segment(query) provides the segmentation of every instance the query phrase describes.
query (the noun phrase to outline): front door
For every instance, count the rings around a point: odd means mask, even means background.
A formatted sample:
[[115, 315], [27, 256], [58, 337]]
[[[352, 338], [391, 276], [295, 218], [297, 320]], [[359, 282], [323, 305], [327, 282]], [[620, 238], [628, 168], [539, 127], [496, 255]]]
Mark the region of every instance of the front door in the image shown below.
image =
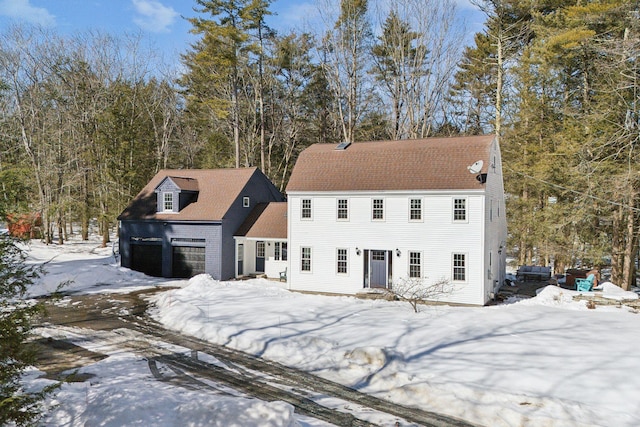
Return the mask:
[[257, 241], [256, 244], [256, 270], [257, 274], [258, 272], [263, 273], [265, 269], [265, 242], [263, 241]]
[[370, 288], [387, 288], [387, 251], [376, 250], [372, 250], [370, 253]]

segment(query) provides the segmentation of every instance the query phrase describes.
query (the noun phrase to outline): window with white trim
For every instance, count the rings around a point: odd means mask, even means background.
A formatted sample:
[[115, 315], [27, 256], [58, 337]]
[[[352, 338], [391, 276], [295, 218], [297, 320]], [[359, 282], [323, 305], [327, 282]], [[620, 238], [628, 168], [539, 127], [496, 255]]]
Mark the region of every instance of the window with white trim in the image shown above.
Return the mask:
[[422, 219], [422, 199], [410, 199], [410, 214], [409, 219], [412, 221], [421, 221]]
[[238, 244], [237, 249], [237, 260], [238, 262], [242, 262], [244, 258], [244, 244]]
[[348, 199], [338, 199], [337, 202], [337, 219], [340, 220], [348, 220], [349, 217], [348, 212]]
[[466, 281], [466, 255], [461, 253], [453, 253], [453, 281]]
[[311, 248], [309, 247], [301, 247], [301, 271], [308, 272], [312, 271], [311, 270]]
[[243, 207], [247, 208], [250, 207], [250, 198], [248, 197], [243, 197]]
[[373, 199], [372, 202], [372, 219], [375, 220], [384, 220], [384, 199]]
[[453, 221], [466, 221], [467, 219], [466, 198], [455, 198], [453, 206]]
[[286, 261], [287, 259], [287, 242], [275, 242], [274, 247], [274, 259], [277, 261], [281, 261], [279, 260]]
[[304, 219], [311, 219], [312, 217], [312, 203], [311, 199], [302, 199], [301, 204], [301, 218]]
[[263, 241], [257, 241], [256, 244], [256, 257], [263, 258], [265, 257], [265, 242]]
[[348, 250], [343, 248], [339, 248], [338, 247], [336, 256], [337, 262], [337, 273], [340, 274], [347, 274], [348, 272]]
[[409, 278], [422, 278], [421, 267], [421, 252], [409, 252]]
[[173, 211], [173, 193], [171, 192], [166, 192], [164, 193], [163, 194], [163, 210], [166, 211]]

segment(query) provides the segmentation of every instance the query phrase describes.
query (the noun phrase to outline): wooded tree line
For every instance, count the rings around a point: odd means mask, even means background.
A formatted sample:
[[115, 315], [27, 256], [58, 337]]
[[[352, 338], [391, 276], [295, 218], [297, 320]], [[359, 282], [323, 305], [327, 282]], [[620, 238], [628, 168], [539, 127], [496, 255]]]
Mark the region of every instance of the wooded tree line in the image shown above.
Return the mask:
[[483, 117], [494, 117], [503, 152], [511, 242], [521, 265], [535, 261], [546, 264], [554, 260], [557, 270], [572, 265], [597, 266], [611, 262], [613, 282], [627, 288], [635, 283], [639, 217], [638, 190], [640, 168], [637, 150], [639, 126], [638, 93], [638, 56], [640, 44], [638, 17], [638, 2], [619, 0], [570, 2], [562, 0], [546, 0], [534, 3], [515, 0], [487, 0], [480, 4], [488, 17], [484, 32], [476, 36], [475, 45], [465, 51], [455, 88], [464, 91], [473, 102], [465, 104], [473, 114], [465, 114], [471, 130], [483, 126]]
[[638, 3], [620, 0], [571, 2], [563, 1], [477, 0], [487, 19], [483, 30], [464, 48], [465, 35], [451, 0], [399, 0], [390, 3], [361, 0], [328, 0], [319, 8], [322, 24], [310, 32], [277, 33], [267, 25], [271, 0], [194, 0], [197, 17], [190, 20], [197, 41], [183, 55], [179, 73], [169, 71], [138, 38], [91, 33], [68, 37], [29, 27], [13, 27], [0, 34], [0, 106], [0, 179], [5, 209], [10, 212], [42, 212], [45, 240], [62, 239], [73, 223], [80, 223], [86, 236], [91, 217], [98, 219], [106, 239], [118, 213], [159, 168], [199, 168], [258, 166], [283, 190], [298, 153], [311, 143], [414, 138], [497, 132], [503, 151], [511, 244], [520, 264], [555, 262], [558, 268], [579, 263], [598, 264], [610, 255], [615, 283], [631, 284], [638, 245], [638, 169], [635, 148], [639, 126], [637, 98]]

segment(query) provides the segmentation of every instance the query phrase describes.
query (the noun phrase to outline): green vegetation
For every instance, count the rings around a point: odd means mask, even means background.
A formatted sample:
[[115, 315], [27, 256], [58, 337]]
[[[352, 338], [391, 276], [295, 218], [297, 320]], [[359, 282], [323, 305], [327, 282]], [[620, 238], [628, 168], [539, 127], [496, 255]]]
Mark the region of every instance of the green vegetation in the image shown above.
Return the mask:
[[30, 336], [32, 319], [40, 313], [42, 309], [41, 305], [25, 299], [25, 294], [28, 287], [39, 274], [38, 270], [24, 265], [24, 254], [18, 247], [15, 241], [7, 236], [0, 236], [0, 425], [6, 425], [10, 423], [18, 426], [31, 425], [38, 419], [42, 412], [41, 402], [47, 394], [58, 386], [54, 385], [37, 392], [28, 392], [21, 387], [20, 380], [25, 369], [34, 363], [34, 353], [28, 342]]
[[640, 219], [638, 215], [640, 108], [638, 101], [638, 56], [640, 44], [637, 3], [620, 0], [573, 2], [561, 1], [477, 0], [488, 20], [467, 48], [455, 23], [455, 6], [451, 0], [399, 0], [381, 15], [375, 2], [363, 0], [336, 0], [319, 13], [324, 23], [311, 33], [291, 32], [279, 35], [265, 24], [272, 2], [264, 0], [195, 0], [198, 16], [190, 21], [198, 39], [182, 57], [182, 73], [169, 72], [133, 39], [96, 33], [66, 37], [27, 27], [13, 27], [0, 32], [0, 133], [0, 204], [11, 214], [41, 214], [44, 239], [63, 241], [73, 223], [79, 223], [86, 237], [90, 218], [98, 218], [105, 245], [118, 212], [160, 168], [197, 168], [258, 166], [283, 190], [299, 152], [312, 143], [497, 133], [502, 147], [508, 204], [510, 248], [521, 264], [555, 264], [557, 271], [568, 265], [612, 263], [613, 281], [626, 288], [634, 283]]

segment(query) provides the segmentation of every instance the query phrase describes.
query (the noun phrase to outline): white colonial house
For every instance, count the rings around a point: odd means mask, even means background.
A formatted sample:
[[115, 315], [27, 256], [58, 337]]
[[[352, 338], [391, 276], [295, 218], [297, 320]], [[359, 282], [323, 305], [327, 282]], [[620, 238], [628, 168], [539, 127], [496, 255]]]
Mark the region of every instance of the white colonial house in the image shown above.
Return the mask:
[[288, 287], [292, 290], [347, 294], [355, 294], [377, 288], [391, 288], [407, 280], [420, 280], [427, 285], [441, 281], [449, 283], [450, 291], [438, 296], [439, 300], [455, 303], [483, 305], [489, 301], [504, 281], [507, 230], [500, 149], [495, 136], [484, 136], [369, 142], [336, 145], [317, 144], [305, 149], [299, 156], [286, 189], [287, 199]]

